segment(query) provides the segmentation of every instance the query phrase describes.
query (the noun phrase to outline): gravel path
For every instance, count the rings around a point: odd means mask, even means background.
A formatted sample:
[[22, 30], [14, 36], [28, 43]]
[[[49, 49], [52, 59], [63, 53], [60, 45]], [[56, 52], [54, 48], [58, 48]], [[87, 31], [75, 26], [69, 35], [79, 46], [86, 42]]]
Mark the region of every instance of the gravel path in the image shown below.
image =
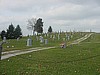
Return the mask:
[[89, 34], [87, 34], [83, 37], [76, 40], [71, 43], [70, 45], [77, 44], [78, 44], [83, 41], [90, 37], [93, 33]]
[[54, 47], [47, 47], [45, 48], [34, 48], [28, 49], [25, 51], [18, 50], [6, 52], [3, 52], [4, 55], [2, 55], [1, 60], [6, 59], [10, 57], [23, 54], [30, 53], [36, 51], [38, 51], [47, 49], [56, 48]]

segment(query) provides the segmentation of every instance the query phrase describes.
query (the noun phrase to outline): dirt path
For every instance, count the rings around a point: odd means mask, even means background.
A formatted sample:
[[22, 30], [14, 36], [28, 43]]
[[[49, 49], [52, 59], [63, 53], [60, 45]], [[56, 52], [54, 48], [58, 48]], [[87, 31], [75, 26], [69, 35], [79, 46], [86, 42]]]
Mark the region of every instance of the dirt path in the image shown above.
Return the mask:
[[93, 33], [89, 34], [87, 34], [83, 37], [76, 40], [71, 43], [70, 45], [77, 44], [78, 44], [83, 41], [90, 37]]
[[[18, 50], [12, 51], [2, 52], [2, 55], [1, 60], [9, 58], [13, 56], [24, 54], [29, 53], [36, 51], [45, 50], [46, 49], [57, 48], [55, 47], [46, 47], [44, 48], [38, 47], [36, 48], [32, 48], [24, 50]], [[88, 38], [93, 34], [91, 33], [92, 34], [87, 34], [83, 37], [72, 42], [70, 45], [77, 44], [87, 39]]]
[[28, 49], [25, 51], [17, 50], [15, 51], [3, 52], [4, 55], [2, 55], [1, 60], [6, 59], [10, 57], [23, 54], [30, 53], [36, 51], [38, 51], [47, 49], [56, 48], [54, 47], [47, 47], [45, 48], [34, 48]]

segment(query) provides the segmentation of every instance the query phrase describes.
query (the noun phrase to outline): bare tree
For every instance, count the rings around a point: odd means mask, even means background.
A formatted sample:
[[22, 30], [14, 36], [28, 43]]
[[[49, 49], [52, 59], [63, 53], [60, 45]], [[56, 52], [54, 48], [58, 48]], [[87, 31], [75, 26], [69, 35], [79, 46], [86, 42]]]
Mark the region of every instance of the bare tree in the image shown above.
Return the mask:
[[35, 29], [34, 28], [37, 21], [36, 18], [31, 18], [33, 19], [28, 19], [27, 29], [30, 30], [32, 30], [32, 34], [34, 35]]

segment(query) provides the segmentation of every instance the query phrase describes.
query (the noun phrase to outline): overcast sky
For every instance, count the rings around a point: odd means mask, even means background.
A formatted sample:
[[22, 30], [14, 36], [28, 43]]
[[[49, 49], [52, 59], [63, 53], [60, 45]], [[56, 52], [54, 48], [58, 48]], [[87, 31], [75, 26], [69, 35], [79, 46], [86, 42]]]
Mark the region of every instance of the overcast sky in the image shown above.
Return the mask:
[[0, 31], [5, 30], [6, 30], [11, 23], [11, 22], [13, 23], [15, 27], [19, 24], [22, 29], [24, 35], [27, 35], [31, 33], [31, 31], [27, 30], [27, 20], [33, 18], [42, 18], [44, 23], [44, 32], [47, 32], [49, 26], [51, 26], [53, 29], [53, 31], [57, 31], [61, 29], [61, 30], [66, 31], [74, 30], [79, 31], [90, 31], [88, 30], [92, 29], [92, 31], [100, 32], [100, 0], [0, 0]]

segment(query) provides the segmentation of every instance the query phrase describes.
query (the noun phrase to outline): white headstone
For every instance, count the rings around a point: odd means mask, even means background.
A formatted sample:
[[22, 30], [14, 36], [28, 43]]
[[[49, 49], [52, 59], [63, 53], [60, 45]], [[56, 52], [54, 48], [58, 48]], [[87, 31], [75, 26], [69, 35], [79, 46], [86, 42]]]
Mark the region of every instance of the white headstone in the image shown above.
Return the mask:
[[53, 35], [53, 41], [55, 39], [55, 35]]
[[46, 38], [45, 40], [45, 44], [48, 44], [48, 40]]
[[17, 41], [19, 41], [19, 37], [18, 36]]
[[6, 37], [3, 37], [3, 42], [6, 42]]
[[43, 37], [41, 35], [40, 37], [40, 43], [43, 43], [44, 41]]
[[67, 37], [67, 40], [71, 39], [70, 38], [69, 34]]
[[43, 35], [46, 37], [47, 37], [47, 34]]
[[68, 35], [68, 34], [65, 34], [67, 39]]
[[37, 35], [36, 38], [37, 42], [39, 39]]
[[47, 38], [49, 36], [48, 32], [47, 34]]
[[50, 38], [52, 38], [52, 35], [50, 35]]
[[60, 35], [58, 33], [58, 41], [60, 39]]
[[33, 39], [29, 38], [27, 40], [27, 46], [32, 46], [32, 40]]

